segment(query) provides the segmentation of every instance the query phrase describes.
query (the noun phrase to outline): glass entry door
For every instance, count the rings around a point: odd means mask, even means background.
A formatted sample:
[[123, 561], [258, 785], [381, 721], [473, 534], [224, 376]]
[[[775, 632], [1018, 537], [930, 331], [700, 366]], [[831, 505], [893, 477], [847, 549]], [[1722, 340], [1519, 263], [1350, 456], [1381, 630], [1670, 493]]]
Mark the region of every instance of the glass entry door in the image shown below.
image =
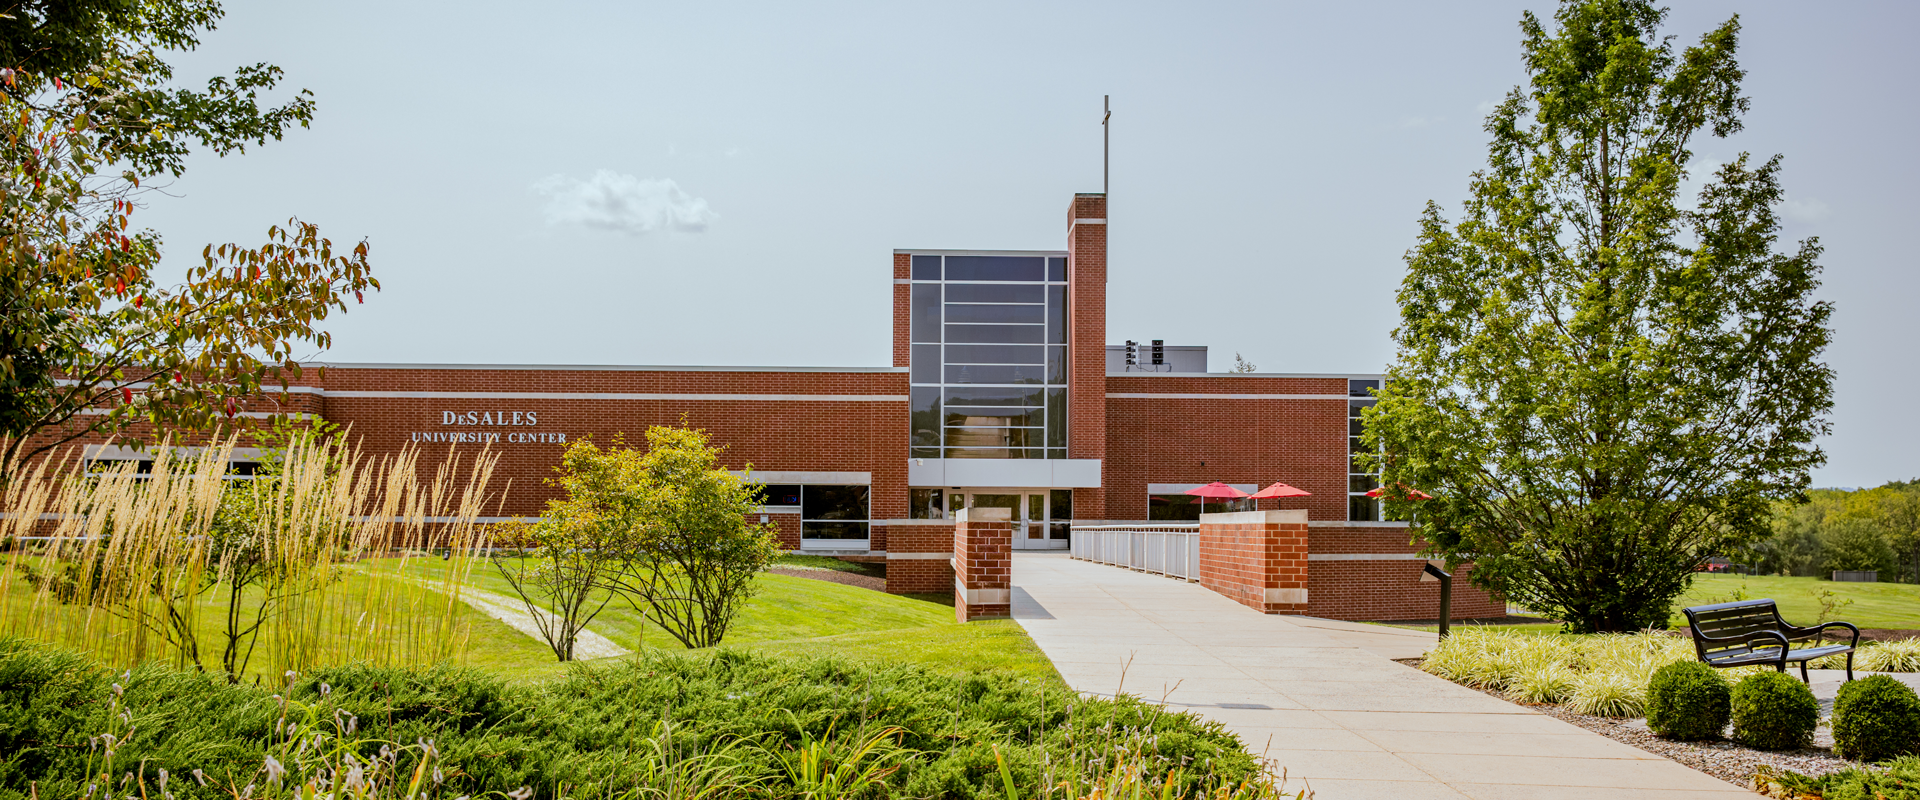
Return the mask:
[[1039, 550], [1066, 549], [1069, 543], [1064, 536], [1051, 536], [1048, 495], [1046, 491], [1018, 490], [982, 490], [966, 492], [966, 508], [1005, 508], [1009, 510], [1013, 526], [1012, 548], [1016, 550]]

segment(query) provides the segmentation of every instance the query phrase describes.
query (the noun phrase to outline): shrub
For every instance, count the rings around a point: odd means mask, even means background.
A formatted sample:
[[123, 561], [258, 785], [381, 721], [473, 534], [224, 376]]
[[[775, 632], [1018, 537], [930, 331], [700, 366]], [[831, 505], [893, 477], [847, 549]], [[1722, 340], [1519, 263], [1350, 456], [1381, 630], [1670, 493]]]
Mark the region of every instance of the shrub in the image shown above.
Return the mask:
[[1633, 717], [1641, 714], [1645, 706], [1645, 681], [1639, 674], [1607, 671], [1586, 673], [1575, 678], [1572, 692], [1566, 707], [1577, 713], [1595, 716], [1614, 717]]
[[1906, 756], [1883, 763], [1877, 768], [1853, 767], [1816, 777], [1812, 777], [1789, 771], [1778, 771], [1766, 765], [1758, 767], [1751, 787], [1764, 796], [1784, 800], [1920, 800], [1920, 757]]
[[1877, 643], [1861, 649], [1855, 656], [1855, 667], [1862, 670], [1881, 672], [1920, 672], [1920, 639], [1907, 639]]
[[1844, 684], [1838, 692], [1833, 709], [1832, 725], [1836, 754], [1859, 761], [1876, 762], [1902, 755], [1920, 754], [1920, 697], [1908, 686], [1889, 676], [1877, 675]]
[[[1222, 725], [1129, 698], [1084, 698], [1061, 686], [992, 673], [960, 677], [909, 667], [871, 667], [824, 659], [757, 656], [728, 651], [679, 655], [649, 653], [615, 664], [580, 666], [554, 681], [518, 684], [466, 669], [326, 668], [276, 689], [230, 684], [222, 677], [148, 664], [117, 676], [89, 659], [45, 646], [0, 638], [0, 798], [84, 797], [96, 775], [142, 769], [148, 797], [164, 797], [151, 783], [161, 768], [176, 776], [167, 791], [183, 800], [225, 797], [258, 778], [271, 755], [296, 783], [314, 775], [300, 760], [309, 731], [283, 733], [283, 715], [317, 722], [332, 748], [376, 759], [386, 742], [400, 745], [387, 773], [426, 767], [445, 773], [433, 795], [491, 797], [526, 785], [545, 797], [654, 796], [693, 780], [709, 797], [752, 796], [776, 800], [814, 791], [795, 782], [793, 764], [827, 763], [884, 780], [865, 795], [1004, 799], [1001, 768], [1021, 787], [1105, 785], [1121, 767], [1137, 779], [1126, 795], [1274, 797], [1277, 792], [1258, 783], [1262, 767]], [[98, 742], [102, 733], [114, 734], [113, 770], [100, 770]], [[198, 768], [214, 786], [187, 779]], [[140, 790], [132, 785], [114, 790], [118, 797]]]
[[1734, 739], [1749, 746], [1769, 750], [1793, 749], [1809, 745], [1819, 720], [1819, 704], [1809, 688], [1798, 679], [1781, 672], [1762, 672], [1748, 676], [1735, 685], [1731, 693]]
[[1655, 672], [1648, 686], [1646, 716], [1649, 728], [1661, 737], [1684, 740], [1716, 739], [1721, 735], [1731, 716], [1731, 686], [1713, 668], [1696, 661], [1681, 661], [1666, 665]]

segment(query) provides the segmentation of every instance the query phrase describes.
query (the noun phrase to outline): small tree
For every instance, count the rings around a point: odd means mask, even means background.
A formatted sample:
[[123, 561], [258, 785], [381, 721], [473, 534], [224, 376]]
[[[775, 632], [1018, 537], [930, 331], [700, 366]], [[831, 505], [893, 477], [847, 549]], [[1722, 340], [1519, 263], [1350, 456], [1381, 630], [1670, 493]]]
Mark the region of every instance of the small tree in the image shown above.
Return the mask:
[[610, 535], [617, 529], [601, 520], [554, 511], [555, 501], [541, 520], [532, 524], [508, 523], [497, 529], [492, 561], [522, 600], [539, 632], [561, 663], [574, 660], [574, 647], [579, 634], [611, 601], [612, 578], [619, 566], [619, 550]]
[[[646, 433], [648, 449], [644, 455], [611, 451], [600, 459], [621, 482], [595, 481], [577, 495], [626, 519], [628, 566], [620, 575], [621, 588], [644, 614], [690, 649], [718, 645], [754, 588], [753, 578], [781, 553], [773, 524], [747, 521], [762, 503], [762, 486], [734, 474], [719, 464], [720, 448], [711, 447], [706, 432], [683, 426], [652, 426]], [[593, 455], [582, 448], [582, 458]]]
[[[1830, 305], [1814, 300], [1820, 247], [1810, 239], [1790, 253], [1777, 252], [1780, 161], [1751, 165], [1745, 154], [1713, 170], [1691, 205], [1680, 200], [1698, 135], [1732, 135], [1748, 106], [1735, 53], [1740, 23], [1732, 18], [1683, 51], [1659, 31], [1667, 13], [1643, 0], [1567, 0], [1551, 33], [1529, 12], [1521, 23], [1530, 88], [1515, 88], [1484, 123], [1491, 138], [1487, 168], [1474, 174], [1462, 221], [1452, 225], [1429, 203], [1399, 296], [1398, 354], [1376, 406], [1364, 412], [1366, 439], [1384, 484], [1432, 492], [1417, 508], [1430, 553], [1476, 564], [1471, 580], [1526, 607], [1566, 620], [1574, 631], [1622, 631], [1662, 624], [1701, 560], [1767, 537], [1773, 500], [1801, 501], [1810, 469], [1825, 461], [1814, 439], [1829, 429], [1833, 373], [1820, 357], [1830, 338]], [[1390, 497], [1390, 513], [1412, 512], [1412, 503]]]
[[1257, 372], [1258, 366], [1244, 359], [1240, 353], [1236, 352], [1234, 365], [1230, 370], [1231, 373], [1239, 374], [1252, 373]]

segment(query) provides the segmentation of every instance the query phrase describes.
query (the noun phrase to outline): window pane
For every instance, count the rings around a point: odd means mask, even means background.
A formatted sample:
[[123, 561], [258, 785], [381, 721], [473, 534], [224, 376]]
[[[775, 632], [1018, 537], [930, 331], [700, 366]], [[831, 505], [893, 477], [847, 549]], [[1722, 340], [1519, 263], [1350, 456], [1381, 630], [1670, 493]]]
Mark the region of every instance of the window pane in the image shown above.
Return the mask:
[[937, 284], [912, 284], [912, 292], [910, 338], [914, 342], [940, 343], [941, 286]]
[[1364, 445], [1361, 438], [1357, 436], [1350, 436], [1350, 452], [1355, 453], [1363, 453], [1368, 451]]
[[1172, 495], [1149, 495], [1149, 521], [1197, 521], [1201, 512], [1201, 507], [1196, 497], [1182, 494]]
[[866, 520], [868, 516], [868, 501], [869, 487], [864, 485], [810, 485], [802, 486], [802, 518], [806, 520]]
[[947, 458], [956, 459], [1042, 459], [1044, 450], [1036, 448], [960, 448], [950, 447], [945, 450]]
[[951, 387], [946, 390], [946, 404], [953, 406], [988, 406], [1003, 407], [1012, 406], [1041, 407], [1045, 396], [1042, 389], [965, 387]]
[[1055, 521], [1069, 520], [1073, 518], [1072, 509], [1072, 490], [1066, 489], [1053, 489], [1049, 491], [1050, 507], [1050, 518]]
[[1050, 384], [1063, 385], [1067, 383], [1067, 348], [1063, 346], [1049, 346], [1047, 350], [1047, 375], [1046, 382]]
[[910, 277], [914, 280], [941, 280], [941, 269], [940, 256], [934, 255], [916, 255], [911, 257], [912, 268]]
[[1350, 435], [1355, 436], [1360, 436], [1364, 431], [1363, 422], [1359, 419], [1350, 419]]
[[1044, 348], [1039, 346], [1019, 345], [953, 345], [946, 348], [946, 364], [1039, 364], [1043, 362]]
[[981, 448], [1023, 448], [1035, 445], [1041, 433], [1040, 429], [1028, 428], [1006, 428], [955, 427], [946, 429], [948, 447]]
[[1372, 397], [1372, 392], [1369, 390], [1378, 390], [1380, 387], [1380, 380], [1349, 380], [1349, 395], [1355, 397]]
[[951, 323], [1020, 323], [1041, 324], [1045, 322], [1044, 309], [1041, 305], [1011, 305], [957, 304], [949, 303], [946, 308], [947, 321]]
[[1045, 423], [1045, 409], [1014, 409], [983, 407], [965, 407], [948, 405], [946, 409], [946, 425], [954, 427], [1042, 427]]
[[1067, 280], [1066, 273], [1067, 259], [1063, 257], [1051, 257], [1047, 259], [1048, 280], [1053, 281], [1063, 281]]
[[941, 452], [938, 447], [912, 447], [910, 450], [910, 458], [941, 458]]
[[802, 522], [802, 537], [808, 539], [868, 539], [868, 526], [866, 522], [809, 522]]
[[962, 343], [992, 343], [1039, 344], [1043, 340], [1045, 327], [1038, 325], [951, 325], [946, 328], [947, 341]]
[[1350, 477], [1349, 491], [1362, 493], [1370, 491], [1377, 487], [1377, 481], [1375, 477], [1371, 475], [1355, 475]]
[[1046, 513], [1043, 494], [1029, 494], [1027, 502], [1027, 519], [1031, 521], [1044, 521]]
[[1053, 344], [1065, 344], [1067, 340], [1066, 324], [1067, 320], [1065, 286], [1048, 286], [1047, 290], [1048, 298], [1048, 332], [1047, 342]]
[[1038, 284], [1024, 285], [1006, 284], [956, 284], [946, 287], [947, 302], [968, 303], [1024, 303], [1039, 304], [1045, 301], [1045, 291], [1043, 286]]
[[799, 485], [769, 484], [764, 487], [762, 506], [800, 506], [800, 489]]
[[1063, 460], [1067, 458], [1066, 450], [1063, 448], [1051, 448], [1046, 451], [1046, 458], [1054, 460]]
[[1045, 367], [1037, 365], [1029, 366], [1007, 365], [960, 365], [946, 367], [946, 383], [953, 384], [1039, 384], [1045, 381]]
[[1349, 521], [1379, 521], [1378, 504], [1374, 499], [1360, 495], [1350, 497]]
[[945, 268], [945, 279], [951, 281], [1040, 281], [1044, 279], [1044, 257], [1003, 256], [947, 256]]
[[1014, 494], [974, 494], [970, 496], [969, 508], [1005, 508], [1013, 512], [1014, 519], [1018, 519], [1019, 510], [1022, 495]]
[[912, 345], [911, 350], [911, 383], [935, 384], [940, 383], [941, 345], [934, 345]]
[[946, 519], [946, 514], [942, 489], [910, 489], [910, 519]]
[[1067, 389], [1048, 389], [1046, 393], [1048, 418], [1047, 426], [1047, 447], [1066, 447], [1068, 425], [1067, 400]]
[[939, 446], [940, 442], [939, 438], [941, 410], [941, 389], [937, 387], [915, 387], [910, 390], [910, 424], [912, 432], [911, 443], [916, 446]]

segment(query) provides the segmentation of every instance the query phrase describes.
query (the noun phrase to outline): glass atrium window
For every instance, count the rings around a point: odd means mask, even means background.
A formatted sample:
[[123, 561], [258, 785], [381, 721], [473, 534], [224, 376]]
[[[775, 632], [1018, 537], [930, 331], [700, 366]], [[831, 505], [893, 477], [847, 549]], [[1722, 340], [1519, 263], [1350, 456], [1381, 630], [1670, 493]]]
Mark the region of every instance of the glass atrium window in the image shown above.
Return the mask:
[[913, 255], [910, 329], [911, 458], [1065, 458], [1067, 358], [1065, 344], [1066, 262], [1065, 256], [1029, 255]]
[[1348, 432], [1350, 455], [1349, 480], [1349, 521], [1378, 521], [1382, 519], [1380, 501], [1365, 495], [1378, 486], [1377, 477], [1374, 473], [1363, 471], [1356, 456], [1364, 451], [1361, 438], [1363, 427], [1361, 411], [1377, 402], [1371, 395], [1380, 388], [1380, 380], [1349, 380], [1349, 397], [1366, 399], [1349, 399], [1349, 423]]

